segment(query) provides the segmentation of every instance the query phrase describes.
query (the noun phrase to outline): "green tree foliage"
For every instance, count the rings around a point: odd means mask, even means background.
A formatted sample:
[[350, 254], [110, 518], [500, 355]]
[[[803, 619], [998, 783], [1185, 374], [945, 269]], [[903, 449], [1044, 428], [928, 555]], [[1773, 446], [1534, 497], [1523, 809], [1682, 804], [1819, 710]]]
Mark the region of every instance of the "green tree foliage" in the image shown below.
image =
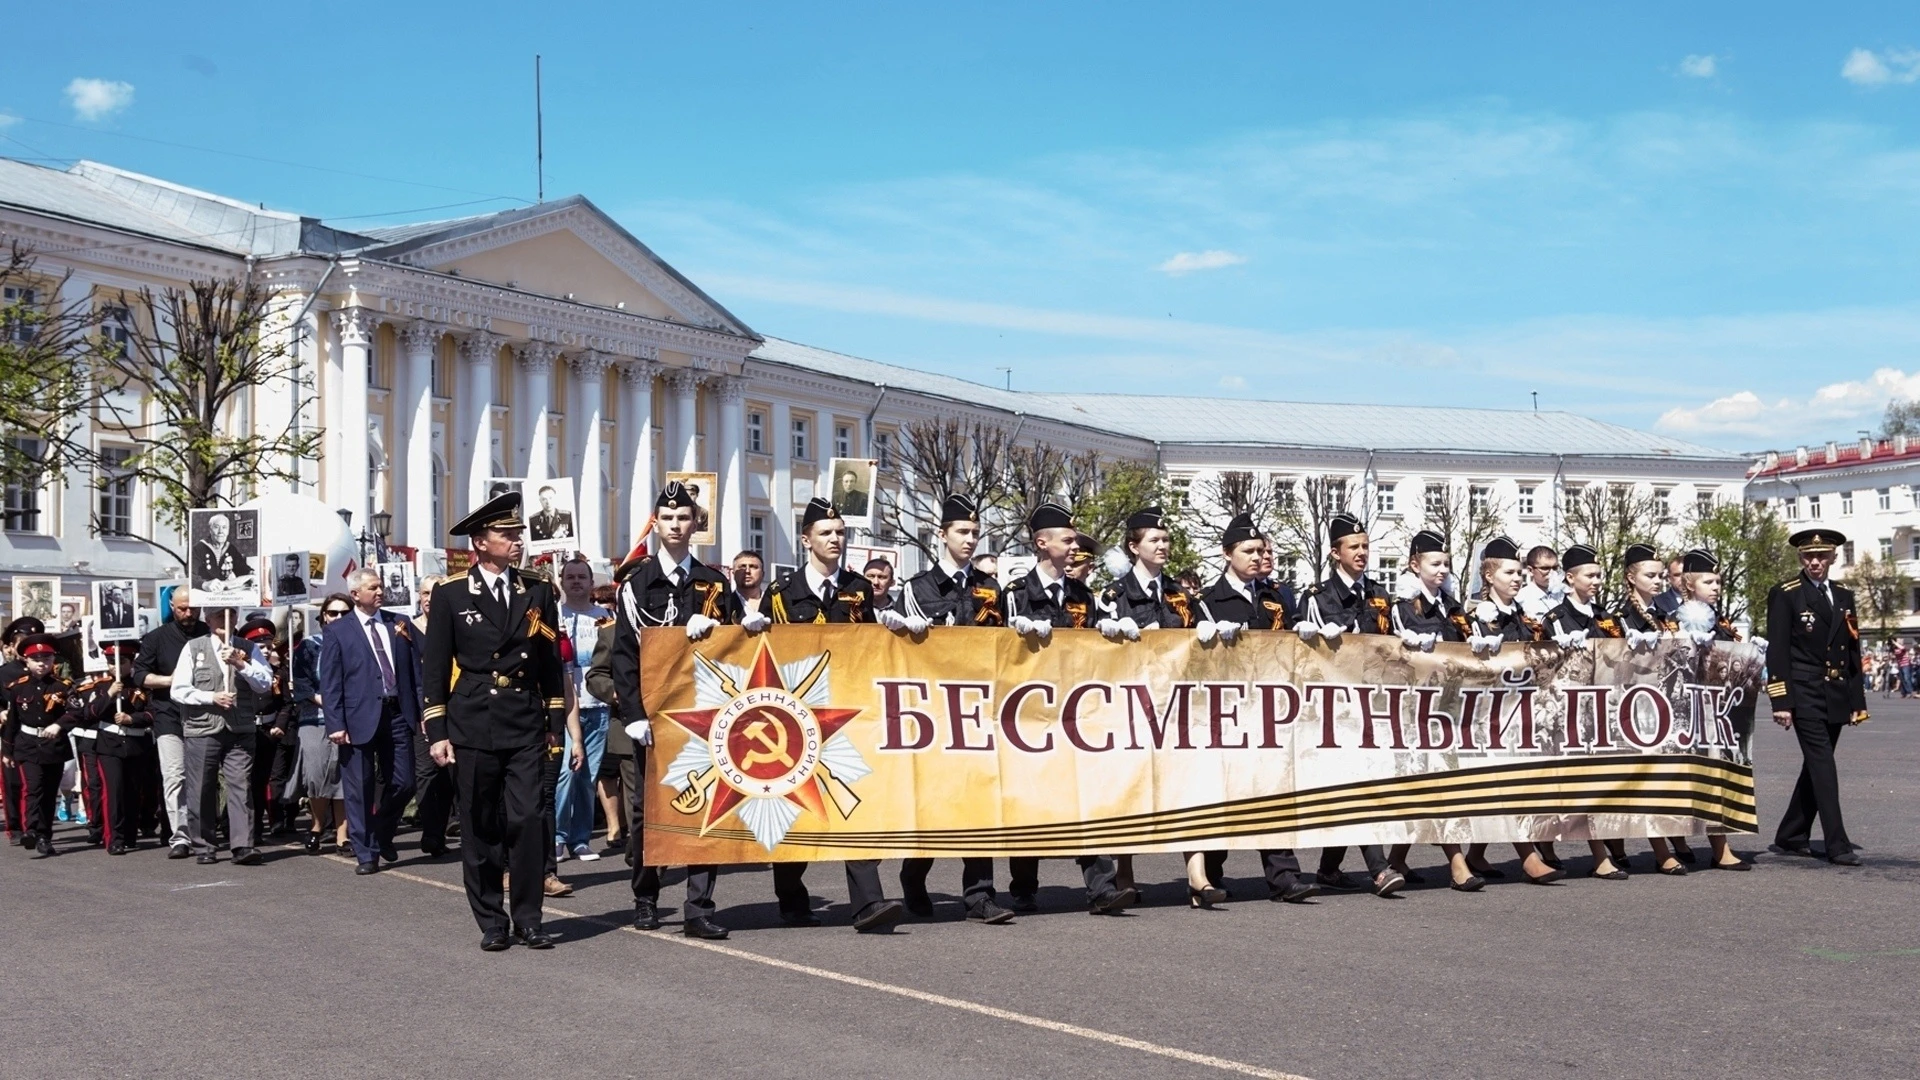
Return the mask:
[[94, 388], [91, 378], [94, 357], [103, 347], [99, 334], [103, 315], [90, 296], [61, 303], [64, 280], [37, 273], [34, 252], [15, 241], [0, 258], [0, 437], [0, 478], [7, 482], [37, 483], [47, 472], [58, 472], [73, 464], [69, 435], [82, 425]]
[[1920, 398], [1901, 401], [1891, 401], [1886, 407], [1878, 438], [1889, 439], [1897, 435], [1905, 435], [1909, 437], [1920, 436]]
[[[1125, 518], [1142, 508], [1158, 504], [1168, 512], [1172, 537], [1172, 554], [1166, 572], [1175, 575], [1202, 565], [1190, 531], [1191, 510], [1186, 504], [1185, 493], [1176, 489], [1152, 463], [1128, 461], [1103, 461], [1098, 466], [1073, 508], [1078, 529], [1093, 538], [1105, 549], [1126, 541]], [[1096, 570], [1096, 578], [1104, 579], [1104, 568]]]
[[1603, 571], [1601, 595], [1609, 601], [1624, 595], [1624, 569], [1621, 561], [1628, 546], [1635, 543], [1657, 544], [1658, 531], [1662, 523], [1659, 502], [1652, 494], [1638, 494], [1630, 484], [1597, 484], [1568, 490], [1563, 503], [1560, 528], [1562, 548], [1576, 544], [1586, 545], [1595, 551]]
[[1720, 504], [1694, 515], [1685, 532], [1687, 546], [1705, 548], [1719, 560], [1722, 583], [1721, 607], [1726, 618], [1737, 620], [1745, 616], [1753, 620], [1755, 632], [1764, 634], [1766, 596], [1771, 587], [1798, 574], [1798, 555], [1787, 541], [1789, 530], [1776, 513], [1766, 505], [1744, 500]]
[[1862, 621], [1882, 640], [1891, 640], [1901, 620], [1908, 612], [1908, 603], [1914, 587], [1914, 578], [1901, 572], [1895, 562], [1876, 560], [1872, 555], [1865, 555], [1846, 573], [1845, 584], [1854, 592]]

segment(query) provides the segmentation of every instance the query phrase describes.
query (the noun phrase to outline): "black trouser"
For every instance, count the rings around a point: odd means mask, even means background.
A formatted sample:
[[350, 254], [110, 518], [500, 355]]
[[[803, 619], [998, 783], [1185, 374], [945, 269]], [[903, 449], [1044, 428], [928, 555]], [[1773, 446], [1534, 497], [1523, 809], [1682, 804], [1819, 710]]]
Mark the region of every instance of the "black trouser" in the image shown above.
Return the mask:
[[249, 802], [255, 823], [254, 834], [257, 838], [263, 836], [272, 827], [268, 815], [270, 808], [271, 785], [276, 755], [281, 741], [269, 734], [263, 718], [256, 728], [252, 762], [249, 778]]
[[455, 769], [435, 764], [429, 752], [423, 733], [415, 729], [413, 734], [415, 777], [415, 822], [421, 830], [421, 848], [430, 852], [445, 848], [448, 821], [455, 802]]
[[43, 839], [51, 839], [55, 821], [64, 762], [54, 761], [50, 763], [32, 762], [20, 762], [22, 778], [26, 832], [31, 833]]
[[[848, 860], [844, 863], [853, 917], [858, 918], [868, 907], [887, 900], [878, 871], [880, 859]], [[809, 864], [805, 862], [779, 862], [773, 866], [775, 891], [781, 910], [787, 912], [808, 912], [811, 908], [811, 895], [804, 883], [804, 874]]]
[[1830, 856], [1853, 850], [1843, 824], [1834, 751], [1839, 734], [1847, 725], [1843, 722], [1827, 720], [1824, 709], [1799, 707], [1794, 710], [1794, 729], [1803, 757], [1803, 765], [1790, 801], [1777, 829], [1776, 842], [1783, 847], [1806, 845], [1809, 841], [1814, 820], [1817, 814]]
[[105, 842], [110, 846], [133, 847], [135, 842], [134, 775], [142, 766], [139, 758], [128, 759], [112, 754], [94, 754], [93, 759], [101, 798]]
[[482, 932], [509, 930], [509, 912], [502, 907], [502, 872], [511, 874], [511, 925], [524, 931], [540, 927], [543, 898], [543, 849], [550, 851], [551, 829], [542, 833], [541, 788], [543, 761], [548, 748], [543, 744], [492, 751], [456, 745], [454, 752], [463, 827], [462, 854], [464, 884], [473, 914]]
[[82, 800], [85, 809], [88, 844], [96, 845], [102, 843], [105, 813], [102, 801], [98, 766], [94, 738], [82, 737], [76, 740], [80, 750], [76, 764], [79, 775]]
[[27, 816], [25, 803], [24, 770], [17, 764], [10, 768], [0, 768], [0, 796], [4, 801], [6, 828], [9, 837], [17, 837], [25, 830]]
[[[1261, 859], [1263, 874], [1267, 883], [1275, 893], [1283, 892], [1294, 885], [1301, 869], [1294, 849], [1263, 849], [1258, 852]], [[1229, 853], [1226, 849], [1205, 851], [1205, 874], [1208, 882], [1216, 888], [1221, 887], [1224, 879], [1224, 869]]]
[[557, 831], [556, 820], [556, 795], [558, 778], [565, 752], [563, 748], [549, 748], [542, 765], [541, 808], [546, 840], [543, 845], [544, 857], [544, 873], [548, 876], [557, 876], [557, 860], [554, 850], [554, 837]]
[[[1383, 845], [1360, 845], [1360, 851], [1370, 876], [1376, 876], [1388, 868], [1388, 860]], [[1339, 874], [1347, 850], [1346, 846], [1323, 848], [1319, 867], [1319, 874], [1330, 876]]]
[[[993, 861], [991, 857], [963, 857], [961, 879], [964, 903], [968, 910], [975, 910], [995, 897]], [[931, 858], [909, 858], [902, 861], [900, 877], [904, 889], [924, 892], [927, 878], [935, 860]]]
[[[1089, 900], [1098, 900], [1114, 892], [1117, 870], [1114, 859], [1110, 856], [1079, 856], [1074, 861], [1082, 869]], [[1009, 857], [1009, 893], [1015, 896], [1033, 897], [1038, 891], [1038, 870], [1040, 859], [1036, 857]]]
[[[636, 744], [632, 758], [621, 763], [622, 780], [627, 794], [627, 821], [628, 837], [626, 855], [632, 869], [631, 888], [636, 902], [643, 900], [657, 904], [660, 891], [659, 867], [648, 865], [644, 857], [644, 791], [646, 747]], [[687, 867], [687, 897], [682, 912], [684, 918], [711, 917], [716, 910], [713, 894], [717, 872], [715, 865], [698, 865]]]
[[[157, 834], [165, 822], [163, 790], [164, 786], [157, 753], [153, 746], [154, 738], [149, 734], [147, 749], [137, 757], [127, 759], [132, 774], [131, 785], [131, 807], [135, 814], [138, 827], [142, 834]], [[130, 833], [127, 842], [132, 843], [134, 838]]]
[[291, 785], [293, 773], [298, 757], [297, 728], [290, 728], [272, 745], [267, 781], [267, 792], [273, 803], [268, 808], [271, 821], [282, 821], [290, 830], [297, 806], [288, 800], [286, 794]]

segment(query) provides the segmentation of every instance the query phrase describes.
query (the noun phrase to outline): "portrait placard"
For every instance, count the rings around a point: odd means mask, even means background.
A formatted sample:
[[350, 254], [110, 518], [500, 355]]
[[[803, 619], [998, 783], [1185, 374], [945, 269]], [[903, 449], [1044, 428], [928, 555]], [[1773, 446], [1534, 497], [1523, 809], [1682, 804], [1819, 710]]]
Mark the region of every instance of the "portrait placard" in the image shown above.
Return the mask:
[[93, 581], [90, 585], [97, 638], [101, 641], [136, 640], [142, 635], [138, 625], [137, 583], [131, 579]]
[[849, 528], [871, 528], [873, 495], [876, 489], [878, 463], [875, 459], [834, 458], [829, 461], [827, 498], [846, 521]]
[[715, 525], [719, 509], [718, 474], [711, 472], [667, 472], [664, 480], [669, 483], [678, 481], [684, 485], [692, 496], [697, 507], [696, 522], [696, 531], [691, 540], [693, 546], [713, 545], [717, 539]]
[[575, 484], [568, 478], [528, 479], [522, 484], [523, 512], [527, 524], [525, 550], [529, 555], [550, 552], [571, 552], [579, 546], [575, 507]]
[[189, 586], [193, 604], [203, 607], [232, 607], [249, 606], [260, 603], [258, 533], [258, 510], [236, 509], [202, 509], [189, 511]]

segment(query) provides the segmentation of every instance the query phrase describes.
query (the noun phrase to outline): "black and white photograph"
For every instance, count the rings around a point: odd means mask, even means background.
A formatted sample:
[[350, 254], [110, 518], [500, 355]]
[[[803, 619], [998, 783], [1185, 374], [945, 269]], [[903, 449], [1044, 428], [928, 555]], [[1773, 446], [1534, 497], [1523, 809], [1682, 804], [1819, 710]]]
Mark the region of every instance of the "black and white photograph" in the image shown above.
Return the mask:
[[99, 580], [91, 583], [93, 613], [97, 621], [97, 636], [100, 641], [136, 640], [140, 635], [137, 620], [137, 583], [132, 579]]
[[62, 595], [59, 606], [58, 623], [58, 632], [70, 631], [79, 629], [81, 619], [89, 613], [89, 599], [86, 593], [67, 593]]
[[873, 493], [875, 489], [878, 463], [872, 459], [835, 458], [830, 460], [828, 473], [829, 484], [827, 497], [849, 526], [855, 528], [870, 528]]
[[11, 583], [12, 601], [12, 617], [16, 619], [26, 617], [39, 619], [50, 628], [57, 618], [61, 583], [59, 577], [40, 577], [14, 576]]
[[309, 597], [308, 570], [308, 552], [289, 552], [270, 555], [265, 559], [268, 572], [262, 599], [276, 606], [305, 603]]
[[523, 512], [526, 516], [526, 550], [532, 554], [575, 550], [578, 540], [575, 519], [574, 484], [570, 478], [555, 478], [542, 480], [529, 479], [523, 483]]
[[257, 604], [259, 599], [258, 511], [245, 509], [205, 509], [190, 511], [189, 530], [189, 585], [193, 604], [202, 607], [232, 607]]
[[101, 646], [102, 640], [98, 616], [88, 615], [80, 618], [80, 626], [82, 650], [82, 670], [88, 673], [96, 673], [108, 670], [109, 664]]
[[143, 607], [136, 610], [136, 621], [137, 637], [142, 638], [147, 634], [160, 625], [162, 621], [157, 608]]
[[696, 531], [691, 541], [694, 546], [710, 545], [717, 541], [714, 524], [718, 514], [718, 473], [709, 472], [670, 471], [664, 474], [666, 482], [680, 481], [692, 496], [696, 506]]
[[403, 562], [388, 562], [375, 565], [375, 569], [380, 576], [383, 592], [382, 607], [387, 610], [411, 613], [415, 607], [415, 572], [412, 564]]

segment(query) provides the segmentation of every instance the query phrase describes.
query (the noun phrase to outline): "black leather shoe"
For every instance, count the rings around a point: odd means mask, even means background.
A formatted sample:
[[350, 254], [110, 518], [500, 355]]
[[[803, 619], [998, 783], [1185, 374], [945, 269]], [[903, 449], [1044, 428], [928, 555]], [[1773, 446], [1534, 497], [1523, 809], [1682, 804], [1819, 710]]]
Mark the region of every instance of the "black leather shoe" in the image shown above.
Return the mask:
[[377, 862], [356, 863], [355, 875], [360, 876], [364, 876], [376, 874], [379, 869]]
[[322, 839], [320, 834], [309, 832], [303, 842], [304, 850], [309, 854], [316, 855], [320, 854]]
[[551, 949], [557, 938], [536, 926], [528, 928], [516, 928], [513, 933], [513, 939], [519, 944], [527, 948], [535, 950], [542, 950]]
[[1566, 876], [1564, 871], [1550, 868], [1546, 873], [1536, 876], [1528, 874], [1527, 878], [1530, 883], [1538, 885], [1551, 885], [1561, 880]]
[[1355, 875], [1338, 872], [1317, 874], [1314, 881], [1322, 891], [1333, 892], [1354, 892], [1372, 888], [1371, 884]]
[[484, 933], [481, 945], [482, 951], [493, 952], [505, 951], [510, 948], [512, 943], [506, 931], [502, 930], [491, 930]]
[[966, 913], [966, 918], [971, 921], [976, 921], [988, 925], [998, 925], [1010, 922], [1015, 918], [1015, 912], [1001, 907], [992, 900], [988, 899], [979, 904], [969, 908]]
[[213, 852], [208, 852], [195, 856], [195, 862], [199, 865], [215, 865], [218, 861], [217, 857]]
[[816, 927], [822, 925], [822, 921], [808, 909], [781, 909], [780, 916], [783, 922], [790, 926], [797, 927]]
[[883, 900], [870, 905], [853, 920], [853, 926], [856, 931], [862, 933], [873, 933], [886, 929], [903, 917], [906, 909], [899, 901]]
[[438, 844], [430, 845], [422, 843], [421, 847], [421, 851], [426, 857], [436, 859], [445, 856], [448, 852], [448, 847], [444, 844]]
[[172, 844], [169, 848], [168, 858], [175, 860], [189, 858], [192, 854], [190, 847], [185, 844]]
[[908, 911], [919, 917], [931, 917], [934, 913], [934, 906], [923, 882], [911, 882], [903, 877], [902, 882], [904, 893], [903, 899]]
[[1034, 913], [1039, 911], [1036, 895], [1029, 893], [1011, 893], [1009, 905], [1016, 913]]
[[1138, 901], [1139, 895], [1135, 888], [1125, 888], [1116, 890], [1092, 901], [1090, 905], [1090, 913], [1096, 915], [1119, 915], [1128, 907]]
[[396, 863], [399, 859], [399, 854], [397, 849], [393, 843], [389, 842], [379, 844], [379, 858], [384, 860], [389, 863]]
[[704, 940], [726, 940], [729, 936], [730, 931], [704, 916], [696, 916], [685, 921], [682, 932], [686, 936]]
[[1464, 881], [1455, 882], [1450, 879], [1449, 884], [1451, 889], [1461, 892], [1478, 892], [1485, 886], [1485, 880], [1479, 875], [1470, 873]]
[[1833, 854], [1828, 857], [1828, 861], [1833, 865], [1846, 866], [1862, 866], [1862, 861], [1858, 855], [1852, 851], [1848, 850]]
[[116, 841], [108, 846], [107, 851], [108, 855], [113, 856], [121, 856], [126, 854], [132, 849], [131, 846], [123, 842]]
[[632, 924], [636, 929], [649, 931], [660, 929], [663, 924], [657, 912], [657, 907], [654, 901], [641, 899], [635, 901], [635, 916]]
[[1416, 871], [1410, 869], [1401, 873], [1407, 885], [1418, 886], [1423, 885], [1427, 883], [1427, 878], [1422, 874]]
[[[60, 853], [53, 847], [49, 838], [45, 837], [39, 837], [35, 849], [36, 853], [42, 858], [55, 856]], [[1857, 864], [1857, 858], [1854, 863]]]
[[244, 847], [232, 851], [232, 862], [237, 865], [251, 866], [258, 865], [262, 862], [262, 857], [256, 848]]
[[1270, 897], [1273, 902], [1300, 903], [1319, 894], [1319, 886], [1314, 882], [1296, 879]]
[[1815, 854], [1807, 844], [1801, 843], [1793, 844], [1777, 843], [1776, 846], [1782, 854], [1804, 857], [1815, 857]]

